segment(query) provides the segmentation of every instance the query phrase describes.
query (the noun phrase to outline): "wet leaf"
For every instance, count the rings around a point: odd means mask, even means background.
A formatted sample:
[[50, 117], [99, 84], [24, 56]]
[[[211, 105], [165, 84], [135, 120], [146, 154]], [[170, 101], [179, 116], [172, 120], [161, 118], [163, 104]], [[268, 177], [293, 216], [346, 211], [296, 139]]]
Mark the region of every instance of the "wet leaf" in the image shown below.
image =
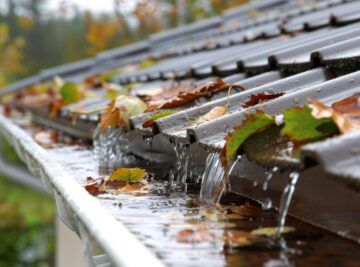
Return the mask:
[[209, 121], [211, 121], [224, 115], [227, 111], [227, 107], [223, 106], [217, 106], [213, 108], [209, 111], [209, 112], [199, 118], [196, 122], [196, 124], [200, 124]]
[[[278, 228], [276, 227], [263, 227], [265, 228], [261, 228], [253, 230], [251, 233], [253, 235], [267, 236], [269, 237], [273, 236], [278, 233]], [[287, 226], [283, 228], [281, 234], [285, 234], [293, 232], [296, 230], [295, 228], [290, 226]]]
[[119, 126], [122, 127], [127, 127], [129, 118], [136, 115], [140, 114], [144, 112], [146, 108], [146, 104], [142, 102], [139, 98], [132, 96], [119, 95], [115, 100], [113, 100], [110, 104], [106, 112], [101, 115], [99, 126], [100, 128], [113, 127]]
[[87, 180], [92, 183], [88, 183], [90, 184], [84, 186], [85, 190], [87, 190], [90, 194], [95, 195], [96, 195], [107, 192], [106, 191], [105, 188], [107, 180], [105, 179], [99, 179], [94, 181], [92, 180], [87, 179]]
[[74, 83], [66, 83], [61, 87], [60, 92], [62, 99], [63, 100], [69, 103], [73, 103], [79, 101], [81, 98], [81, 93], [79, 87]]
[[110, 81], [112, 79], [117, 76], [121, 73], [120, 69], [114, 69], [109, 71], [98, 75], [98, 80], [102, 82]]
[[154, 121], [158, 119], [163, 118], [174, 114], [178, 111], [172, 110], [167, 110], [151, 115], [151, 117], [144, 122], [143, 125], [144, 128], [149, 128], [153, 127]]
[[144, 179], [147, 175], [147, 174], [143, 169], [139, 168], [120, 168], [112, 172], [111, 176], [109, 178], [110, 181], [121, 181], [125, 182], [130, 183], [138, 182]]
[[287, 138], [296, 144], [302, 144], [331, 136], [337, 133], [338, 129], [332, 120], [328, 119], [318, 119], [312, 116], [312, 110], [307, 106], [299, 106], [290, 108], [283, 111], [284, 119], [284, 126], [281, 131], [281, 135]]
[[312, 105], [312, 116], [318, 119], [331, 119], [335, 123], [342, 134], [349, 133], [360, 129], [360, 107], [359, 105], [360, 93], [333, 103], [330, 108], [322, 103], [313, 99], [309, 99], [310, 104]]
[[150, 102], [148, 107], [146, 111], [151, 112], [149, 111], [154, 111], [160, 109], [174, 108], [175, 107], [186, 104], [200, 97], [209, 97], [216, 93], [221, 91], [228, 90], [231, 88], [240, 90], [244, 90], [241, 86], [237, 85], [226, 84], [221, 78], [217, 77], [214, 81], [206, 83], [191, 90], [184, 91], [180, 92], [175, 96], [168, 99], [157, 101], [152, 103]]
[[284, 92], [270, 93], [272, 92], [261, 92], [263, 93], [255, 94], [251, 94], [248, 100], [242, 104], [243, 109], [244, 108], [247, 108], [265, 102], [279, 97], [285, 94]]
[[150, 67], [156, 64], [156, 60], [149, 58], [150, 59], [146, 59], [140, 62], [139, 64], [139, 68], [142, 69]]
[[220, 158], [223, 165], [225, 166], [236, 156], [237, 152], [241, 146], [246, 140], [246, 139], [254, 134], [264, 130], [271, 126], [275, 124], [274, 116], [268, 115], [259, 110], [254, 113], [247, 114], [244, 120], [241, 125], [235, 127], [233, 132], [227, 135], [226, 139], [226, 143], [224, 147], [221, 152]]
[[184, 229], [177, 232], [176, 237], [176, 241], [180, 243], [198, 243], [214, 241], [216, 238], [214, 234], [210, 233], [207, 229], [203, 228], [198, 228], [200, 229]]
[[107, 92], [105, 96], [105, 98], [112, 99], [116, 99], [116, 97], [120, 95], [124, 95], [128, 93], [129, 92], [129, 88], [127, 87], [122, 87], [121, 85], [114, 83], [102, 82], [102, 86]]

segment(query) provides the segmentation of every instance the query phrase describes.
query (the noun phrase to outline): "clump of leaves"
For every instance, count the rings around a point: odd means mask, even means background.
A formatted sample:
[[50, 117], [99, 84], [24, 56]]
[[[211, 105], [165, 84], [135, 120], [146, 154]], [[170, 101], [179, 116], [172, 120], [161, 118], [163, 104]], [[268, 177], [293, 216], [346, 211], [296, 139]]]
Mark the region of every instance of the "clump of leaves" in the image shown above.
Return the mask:
[[158, 113], [152, 114], [149, 119], [148, 119], [144, 122], [142, 126], [145, 128], [149, 128], [153, 127], [154, 121], [158, 119], [163, 118], [174, 114], [178, 111], [174, 110], [166, 110]]
[[226, 136], [226, 143], [224, 147], [221, 152], [220, 158], [223, 165], [226, 166], [228, 162], [230, 162], [236, 155], [238, 150], [241, 146], [246, 140], [247, 138], [256, 133], [262, 131], [275, 124], [275, 120], [274, 116], [268, 115], [262, 111], [258, 110], [254, 113], [247, 114], [242, 124], [234, 128], [234, 131]]
[[198, 243], [214, 241], [216, 238], [216, 236], [208, 231], [208, 230], [204, 228], [200, 228], [198, 229], [185, 229], [178, 231], [175, 237], [177, 242], [180, 243]]
[[251, 94], [248, 100], [242, 104], [243, 109], [244, 108], [247, 108], [265, 102], [279, 97], [285, 94], [285, 92], [279, 92], [275, 93], [267, 92], [261, 92], [263, 93], [255, 94]]
[[110, 181], [122, 181], [127, 183], [131, 183], [138, 182], [144, 179], [147, 175], [147, 174], [143, 169], [139, 168], [120, 168], [114, 171], [113, 171], [109, 178]]
[[118, 126], [123, 127], [127, 127], [129, 118], [136, 115], [140, 114], [144, 112], [146, 108], [146, 104], [142, 102], [138, 97], [130, 96], [120, 95], [110, 103], [105, 113], [102, 114], [100, 120], [99, 127], [103, 129], [107, 127], [114, 127]]
[[337, 133], [338, 131], [336, 124], [330, 119], [318, 119], [312, 116], [312, 110], [307, 106], [299, 106], [290, 108], [283, 111], [284, 119], [284, 126], [281, 131], [281, 135], [289, 139], [295, 144], [302, 144], [331, 136]]

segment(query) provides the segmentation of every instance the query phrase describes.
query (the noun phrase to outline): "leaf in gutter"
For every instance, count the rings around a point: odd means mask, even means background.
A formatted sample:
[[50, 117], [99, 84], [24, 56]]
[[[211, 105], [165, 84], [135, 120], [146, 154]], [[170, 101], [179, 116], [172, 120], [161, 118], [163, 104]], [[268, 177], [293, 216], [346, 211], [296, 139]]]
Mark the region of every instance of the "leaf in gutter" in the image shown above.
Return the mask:
[[81, 98], [81, 93], [79, 87], [74, 83], [66, 83], [61, 87], [60, 92], [61, 96], [63, 101], [65, 101], [69, 103], [73, 103], [79, 101]]
[[120, 125], [120, 112], [118, 109], [114, 109], [115, 104], [115, 100], [113, 100], [108, 107], [106, 111], [106, 112], [101, 115], [100, 120], [99, 127], [103, 129], [107, 127], [115, 127]]
[[318, 119], [322, 119], [327, 118], [333, 120], [339, 129], [342, 134], [349, 133], [360, 129], [360, 107], [359, 105], [360, 93], [359, 93], [352, 96], [333, 103], [330, 107], [329, 107], [320, 102], [313, 99], [309, 99], [309, 101], [312, 106], [312, 116]]
[[112, 172], [111, 176], [109, 178], [110, 181], [123, 181], [129, 183], [139, 182], [145, 178], [147, 174], [143, 169], [139, 168], [120, 168]]
[[251, 94], [248, 100], [242, 104], [243, 109], [244, 108], [247, 108], [265, 102], [279, 97], [285, 94], [285, 92], [278, 92], [274, 93], [268, 92], [261, 92], [263, 93], [255, 94]]
[[172, 110], [167, 110], [151, 115], [151, 117], [144, 122], [142, 126], [145, 128], [149, 128], [153, 127], [154, 121], [158, 119], [163, 118], [174, 114], [178, 111]]
[[211, 121], [224, 115], [227, 111], [227, 107], [223, 106], [217, 106], [213, 108], [209, 111], [209, 112], [199, 118], [195, 123], [196, 124], [200, 124], [209, 121]]
[[139, 67], [140, 69], [144, 69], [152, 66], [156, 64], [156, 60], [149, 58], [147, 59], [146, 59], [142, 61], [139, 63]]
[[[260, 236], [266, 236], [270, 237], [276, 235], [278, 231], [278, 228], [276, 227], [266, 227], [262, 228], [256, 229], [252, 231], [251, 230], [251, 235]], [[282, 228], [281, 234], [285, 234], [293, 232], [296, 230], [294, 227], [287, 226]]]
[[220, 158], [223, 165], [225, 166], [236, 156], [237, 152], [241, 146], [247, 139], [249, 137], [256, 133], [260, 132], [275, 124], [275, 120], [274, 116], [269, 115], [258, 109], [255, 113], [251, 113], [246, 115], [246, 117], [243, 122], [239, 126], [235, 127], [233, 132], [227, 135], [226, 139], [226, 143], [224, 147], [221, 152]]
[[283, 111], [284, 119], [284, 126], [281, 131], [281, 135], [287, 138], [295, 144], [302, 144], [331, 136], [337, 133], [338, 131], [336, 124], [332, 120], [328, 119], [318, 119], [312, 116], [312, 110], [307, 106], [299, 106], [287, 109]]
[[221, 78], [217, 77], [214, 81], [206, 83], [193, 89], [194, 90], [181, 91], [175, 96], [168, 99], [160, 100], [161, 101], [150, 102], [148, 107], [146, 111], [148, 112], [153, 111], [160, 109], [174, 108], [175, 107], [186, 104], [200, 97], [211, 97], [212, 95], [221, 91], [232, 89], [245, 90], [239, 85], [233, 85], [225, 83]]

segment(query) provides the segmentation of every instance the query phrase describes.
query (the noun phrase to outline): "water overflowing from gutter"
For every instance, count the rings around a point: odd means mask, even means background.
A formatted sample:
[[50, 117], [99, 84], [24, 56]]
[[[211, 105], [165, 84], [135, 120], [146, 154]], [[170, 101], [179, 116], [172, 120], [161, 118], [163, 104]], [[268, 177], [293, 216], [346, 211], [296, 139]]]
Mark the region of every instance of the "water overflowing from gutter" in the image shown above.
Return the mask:
[[126, 134], [121, 128], [116, 128], [111, 127], [104, 129], [97, 129], [94, 134], [93, 144], [94, 148], [94, 156], [98, 163], [101, 168], [113, 169], [114, 168], [119, 167], [124, 164], [128, 164], [135, 159], [128, 154], [128, 143], [127, 139]]
[[178, 142], [175, 145], [176, 160], [173, 171], [172, 169], [169, 176], [169, 184], [172, 189], [175, 186], [180, 189], [182, 189], [186, 190], [186, 180], [188, 176], [188, 170], [189, 156], [190, 158], [189, 151], [189, 145]]
[[218, 153], [210, 153], [207, 158], [204, 173], [202, 177], [202, 180], [200, 192], [200, 200], [205, 201], [211, 203], [219, 203], [221, 197], [224, 192], [229, 189], [229, 176], [233, 170], [240, 157], [237, 158], [231, 165], [228, 171], [222, 165], [220, 161], [220, 157]]
[[290, 173], [289, 178], [289, 182], [285, 188], [282, 195], [280, 203], [278, 224], [277, 235], [279, 237], [283, 231], [285, 224], [286, 218], [291, 201], [295, 190], [295, 187], [299, 178], [300, 174], [300, 172], [296, 171]]

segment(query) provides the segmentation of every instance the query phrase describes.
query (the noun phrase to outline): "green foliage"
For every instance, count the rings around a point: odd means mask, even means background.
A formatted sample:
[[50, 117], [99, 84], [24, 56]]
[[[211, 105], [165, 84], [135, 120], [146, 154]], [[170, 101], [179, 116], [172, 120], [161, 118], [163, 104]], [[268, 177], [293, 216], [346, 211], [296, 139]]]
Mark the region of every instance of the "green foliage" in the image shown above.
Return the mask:
[[[1, 241], [0, 250], [0, 266], [8, 267], [17, 266], [53, 266], [54, 262], [55, 240], [54, 224], [55, 212], [55, 208], [52, 201], [46, 196], [27, 188], [15, 184], [0, 176], [0, 237]], [[31, 257], [24, 257], [25, 252], [31, 254]]]
[[2, 155], [3, 154], [5, 158], [5, 159], [13, 163], [22, 163], [16, 152], [12, 146], [8, 143], [6, 139], [2, 139], [1, 141], [1, 145], [2, 151], [0, 151]]
[[337, 133], [338, 129], [335, 123], [330, 119], [318, 119], [314, 118], [311, 114], [311, 109], [307, 106], [302, 106], [300, 107], [294, 107], [287, 109], [283, 111], [284, 119], [284, 126], [281, 131], [281, 135], [284, 136], [296, 144], [301, 144], [312, 141], [325, 138], [333, 135]]

